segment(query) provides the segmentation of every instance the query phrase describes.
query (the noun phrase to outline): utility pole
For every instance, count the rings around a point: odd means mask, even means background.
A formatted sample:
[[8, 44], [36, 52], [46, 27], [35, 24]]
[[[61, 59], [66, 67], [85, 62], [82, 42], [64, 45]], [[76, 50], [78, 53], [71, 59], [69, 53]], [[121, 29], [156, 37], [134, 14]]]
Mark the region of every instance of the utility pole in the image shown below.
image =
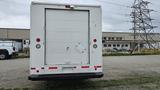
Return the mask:
[[158, 43], [153, 39], [154, 31], [153, 29], [157, 27], [152, 25], [152, 20], [154, 20], [150, 17], [150, 13], [155, 10], [149, 9], [148, 4], [149, 6], [150, 2], [142, 0], [135, 0], [133, 5], [132, 8], [133, 8], [132, 11], [131, 15], [133, 22], [132, 20], [133, 26], [133, 28], [132, 29], [134, 33], [133, 34], [134, 38], [133, 36], [134, 39], [133, 44], [133, 50], [136, 51], [138, 50], [139, 52], [141, 47], [140, 43], [142, 43], [146, 45], [146, 48], [155, 48], [154, 45], [154, 44]]

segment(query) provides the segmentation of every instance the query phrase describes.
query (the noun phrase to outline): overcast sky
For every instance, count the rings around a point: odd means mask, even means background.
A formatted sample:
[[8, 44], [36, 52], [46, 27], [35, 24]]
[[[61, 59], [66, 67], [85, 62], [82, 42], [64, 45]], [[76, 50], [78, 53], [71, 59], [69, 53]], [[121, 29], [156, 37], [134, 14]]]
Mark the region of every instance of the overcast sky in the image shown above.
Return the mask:
[[[132, 5], [134, 1], [135, 0], [35, 0], [38, 1], [47, 1], [57, 3], [64, 3], [83, 4], [97, 4], [102, 6], [103, 14], [103, 31], [107, 31], [110, 32], [114, 31], [119, 32], [123, 31], [127, 32], [131, 32], [130, 28], [132, 28], [132, 24], [130, 23], [131, 19], [129, 15], [131, 13], [132, 9], [130, 8]], [[30, 6], [31, 0], [0, 0], [0, 28], [30, 28]], [[154, 12], [150, 15], [156, 20], [153, 23], [154, 25], [159, 26], [159, 28], [155, 29], [156, 32], [160, 32], [160, 7], [160, 0], [147, 0], [150, 1], [152, 3], [149, 7], [159, 12]]]

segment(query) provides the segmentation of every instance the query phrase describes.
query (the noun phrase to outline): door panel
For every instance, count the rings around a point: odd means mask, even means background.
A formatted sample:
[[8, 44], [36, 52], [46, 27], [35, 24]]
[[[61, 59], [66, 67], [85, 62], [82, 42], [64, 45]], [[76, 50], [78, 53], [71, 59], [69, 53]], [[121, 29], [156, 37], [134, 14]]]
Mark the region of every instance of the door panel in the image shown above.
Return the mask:
[[46, 44], [45, 42], [46, 48], [46, 63], [47, 65], [64, 64], [88, 64], [89, 62], [89, 35], [89, 28], [88, 30], [89, 19], [88, 15], [89, 13], [88, 11], [84, 11], [66, 10], [62, 10], [46, 9]]

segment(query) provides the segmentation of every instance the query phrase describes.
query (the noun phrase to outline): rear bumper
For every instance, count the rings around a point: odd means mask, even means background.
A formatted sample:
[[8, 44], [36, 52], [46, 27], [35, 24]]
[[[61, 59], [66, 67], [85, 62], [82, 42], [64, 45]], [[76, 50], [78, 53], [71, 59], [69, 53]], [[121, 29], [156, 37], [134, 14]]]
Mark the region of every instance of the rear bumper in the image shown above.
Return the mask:
[[99, 72], [95, 73], [77, 73], [63, 74], [51, 74], [45, 75], [47, 74], [43, 75], [30, 75], [28, 78], [28, 79], [33, 81], [44, 80], [53, 80], [68, 79], [82, 79], [95, 78], [99, 78], [103, 77], [103, 73], [102, 72]]

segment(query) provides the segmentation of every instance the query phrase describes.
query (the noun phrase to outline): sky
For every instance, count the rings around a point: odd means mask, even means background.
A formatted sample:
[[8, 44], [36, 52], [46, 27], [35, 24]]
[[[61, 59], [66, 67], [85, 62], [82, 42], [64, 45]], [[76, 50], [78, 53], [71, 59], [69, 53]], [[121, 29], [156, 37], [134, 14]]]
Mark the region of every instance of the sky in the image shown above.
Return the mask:
[[[131, 24], [132, 18], [131, 20], [130, 13], [132, 12], [132, 8], [130, 8], [133, 4], [134, 0], [33, 0], [36, 1], [42, 1], [56, 3], [60, 3], [79, 4], [90, 4], [101, 5], [102, 7], [102, 21], [103, 26], [102, 27], [104, 32], [132, 32], [132, 30], [130, 30], [132, 27], [132, 22]], [[30, 27], [30, 6], [31, 0], [0, 0], [0, 28], [25, 28], [29, 29]], [[156, 10], [155, 11], [151, 13], [151, 17], [155, 19], [153, 22], [153, 25], [158, 26], [159, 26], [159, 27], [154, 30], [156, 32], [160, 32], [160, 20], [159, 15], [160, 17], [160, 7], [159, 9], [160, 4], [160, 0], [147, 0], [151, 2], [151, 3], [149, 6], [149, 8]]]

